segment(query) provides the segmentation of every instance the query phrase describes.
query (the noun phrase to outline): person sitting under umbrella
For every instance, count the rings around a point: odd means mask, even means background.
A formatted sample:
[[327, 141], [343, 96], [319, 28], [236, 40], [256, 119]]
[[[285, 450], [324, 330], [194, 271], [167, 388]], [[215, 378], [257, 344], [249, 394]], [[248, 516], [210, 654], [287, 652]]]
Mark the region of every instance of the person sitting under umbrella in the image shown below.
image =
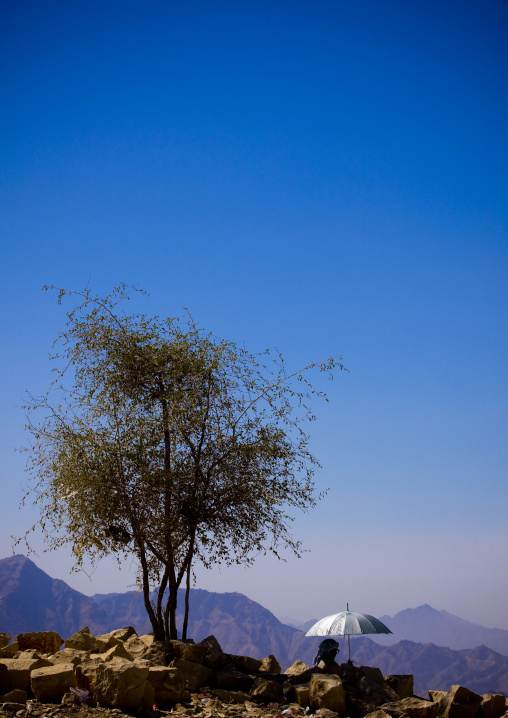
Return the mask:
[[340, 651], [338, 642], [334, 639], [329, 638], [322, 641], [319, 645], [318, 652], [313, 661], [313, 665], [323, 669], [327, 673], [337, 673], [339, 667], [335, 660], [337, 653]]

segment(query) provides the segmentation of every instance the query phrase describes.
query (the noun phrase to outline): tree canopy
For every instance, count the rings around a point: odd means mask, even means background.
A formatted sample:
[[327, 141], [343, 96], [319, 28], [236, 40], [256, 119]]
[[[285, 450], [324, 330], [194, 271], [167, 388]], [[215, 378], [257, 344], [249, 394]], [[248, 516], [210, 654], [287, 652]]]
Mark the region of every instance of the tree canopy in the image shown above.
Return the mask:
[[333, 369], [344, 369], [337, 356], [288, 375], [280, 352], [253, 353], [233, 342], [222, 340], [200, 329], [190, 316], [163, 319], [122, 311], [132, 289], [122, 284], [105, 298], [94, 295], [88, 288], [81, 292], [59, 289], [59, 302], [70, 299], [75, 306], [67, 313], [67, 325], [55, 340], [55, 380], [45, 395], [29, 397], [27, 426], [33, 439], [27, 450], [32, 483], [23, 501], [32, 496], [40, 511], [39, 525], [51, 550], [70, 543], [78, 569], [86, 556], [94, 562], [106, 555], [134, 556], [139, 566], [138, 578], [156, 638], [176, 638], [177, 591], [185, 579], [187, 596], [183, 636], [187, 630], [189, 584], [194, 560], [210, 567], [218, 563], [251, 562], [261, 553], [300, 552], [300, 543], [290, 534], [291, 510], [312, 508], [319, 497], [313, 479], [318, 462], [309, 450], [305, 423], [314, 419], [309, 400], [324, 393], [314, 390], [305, 375], [314, 368], [333, 376]]

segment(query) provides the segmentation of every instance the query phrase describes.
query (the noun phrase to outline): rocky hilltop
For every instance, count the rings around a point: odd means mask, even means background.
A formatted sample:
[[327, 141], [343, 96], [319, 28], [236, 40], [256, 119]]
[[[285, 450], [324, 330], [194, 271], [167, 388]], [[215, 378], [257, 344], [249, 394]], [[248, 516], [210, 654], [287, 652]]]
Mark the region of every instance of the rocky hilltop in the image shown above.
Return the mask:
[[172, 717], [221, 718], [240, 716], [244, 718], [293, 716], [299, 713], [318, 713], [321, 718], [508, 718], [507, 701], [503, 695], [479, 695], [459, 685], [451, 686], [447, 692], [431, 691], [429, 701], [413, 695], [413, 677], [409, 675], [383, 675], [379, 668], [322, 662], [312, 668], [298, 660], [283, 673], [273, 654], [261, 660], [246, 656], [225, 653], [214, 636], [209, 636], [198, 643], [173, 640], [156, 643], [151, 634], [139, 636], [131, 626], [95, 637], [87, 626], [64, 641], [55, 631], [21, 633], [11, 644], [9, 634], [0, 633], [0, 711], [22, 717], [68, 718], [93, 711], [112, 710], [116, 716], [125, 712], [130, 715], [143, 713], [154, 718], [171, 711]]

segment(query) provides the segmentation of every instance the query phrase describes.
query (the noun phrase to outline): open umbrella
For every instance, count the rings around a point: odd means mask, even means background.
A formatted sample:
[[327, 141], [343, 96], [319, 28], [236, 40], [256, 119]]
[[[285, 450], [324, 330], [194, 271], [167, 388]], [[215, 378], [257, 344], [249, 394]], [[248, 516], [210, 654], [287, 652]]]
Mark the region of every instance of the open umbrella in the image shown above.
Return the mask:
[[378, 619], [369, 614], [350, 612], [347, 603], [347, 610], [339, 613], [328, 616], [319, 620], [307, 631], [306, 636], [348, 636], [349, 658], [351, 662], [350, 645], [350, 635], [373, 634], [392, 634], [391, 630]]

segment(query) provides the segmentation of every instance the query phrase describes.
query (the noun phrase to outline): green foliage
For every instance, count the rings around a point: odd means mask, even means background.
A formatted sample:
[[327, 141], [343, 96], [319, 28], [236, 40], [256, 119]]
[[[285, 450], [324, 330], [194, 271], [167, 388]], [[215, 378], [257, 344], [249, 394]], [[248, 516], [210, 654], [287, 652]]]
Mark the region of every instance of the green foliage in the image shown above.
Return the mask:
[[[325, 396], [311, 387], [304, 374], [313, 367], [330, 374], [342, 366], [335, 357], [287, 376], [281, 354], [268, 352], [258, 355], [200, 330], [189, 315], [177, 319], [125, 314], [118, 305], [129, 297], [130, 288], [121, 284], [106, 298], [96, 297], [87, 289], [81, 293], [59, 289], [59, 302], [68, 297], [76, 303], [55, 343], [55, 380], [45, 396], [30, 398], [28, 428], [33, 435], [28, 467], [34, 481], [29, 493], [40, 507], [40, 526], [51, 549], [70, 543], [79, 568], [85, 556], [94, 562], [105, 555], [136, 556], [148, 614], [157, 637], [176, 637], [176, 593], [185, 576], [188, 582], [194, 558], [208, 567], [218, 563], [251, 562], [261, 553], [279, 554], [282, 548], [299, 556], [300, 544], [289, 532], [290, 510], [312, 508], [318, 499], [312, 479], [318, 462], [308, 451], [308, 437], [302, 426], [314, 418], [308, 402], [312, 395]], [[156, 600], [150, 601], [150, 585], [157, 586]], [[164, 606], [166, 588], [170, 596]]]

